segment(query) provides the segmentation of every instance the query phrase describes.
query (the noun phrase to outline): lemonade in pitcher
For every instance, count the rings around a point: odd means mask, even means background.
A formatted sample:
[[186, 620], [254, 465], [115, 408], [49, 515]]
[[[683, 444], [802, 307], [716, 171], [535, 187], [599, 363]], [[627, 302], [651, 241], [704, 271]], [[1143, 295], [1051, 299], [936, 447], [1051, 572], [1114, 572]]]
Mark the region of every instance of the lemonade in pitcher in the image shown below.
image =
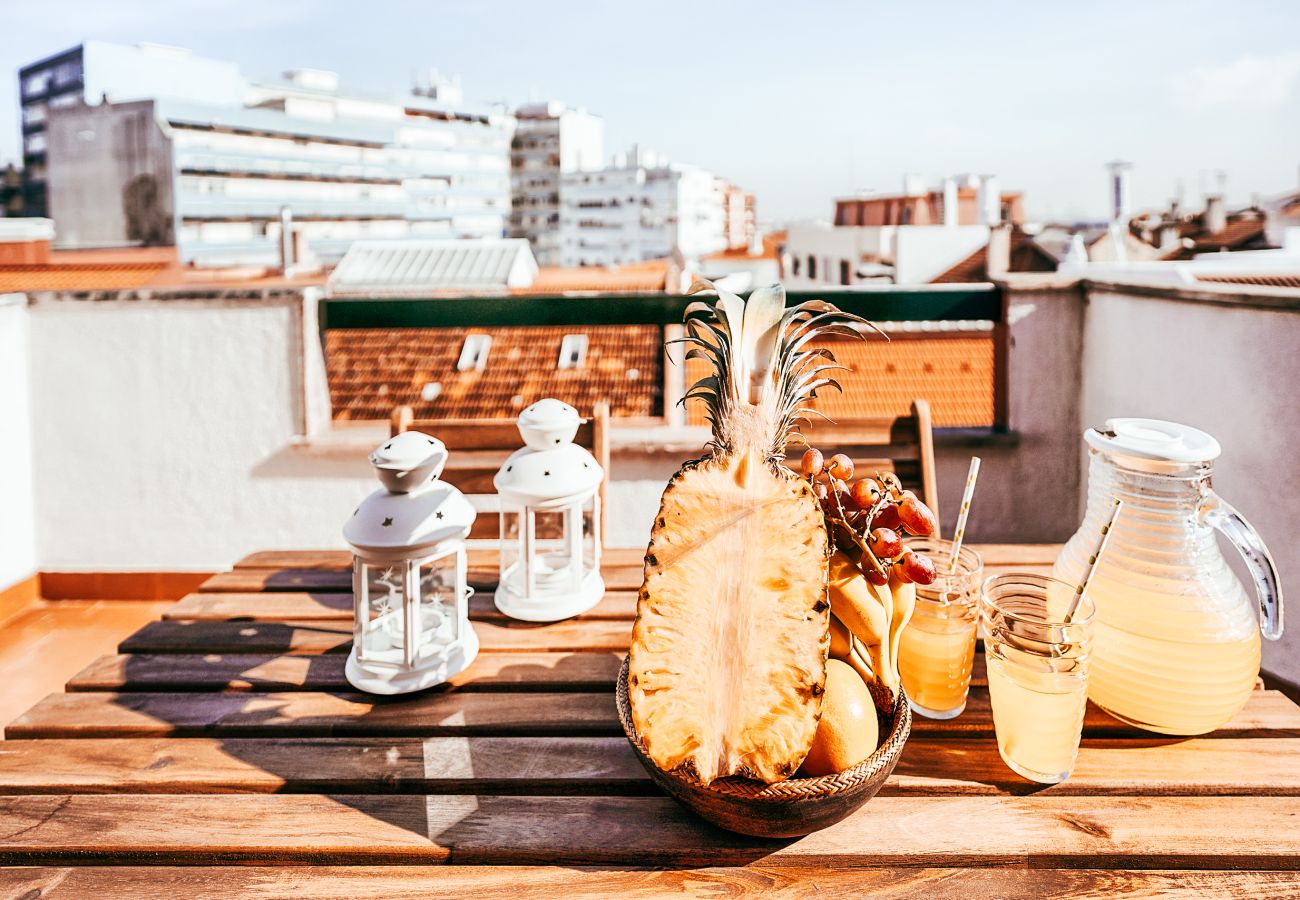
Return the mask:
[[[1088, 590], [1097, 607], [1088, 697], [1116, 717], [1153, 732], [1177, 735], [1203, 734], [1222, 726], [1243, 707], [1253, 689], [1260, 665], [1260, 632], [1274, 640], [1282, 633], [1282, 597], [1273, 561], [1255, 531], [1211, 489], [1212, 462], [1220, 453], [1219, 443], [1203, 431], [1172, 423], [1141, 419], [1113, 419], [1102, 429], [1085, 432], [1090, 454], [1088, 503], [1083, 524], [1058, 557], [1052, 575], [1076, 584], [1085, 572], [1096, 535], [1115, 496], [1124, 501], [1124, 510], [1113, 528], [1106, 554], [1097, 565]], [[1250, 569], [1259, 598], [1259, 612], [1219, 551], [1215, 532], [1221, 532], [1240, 550]]]

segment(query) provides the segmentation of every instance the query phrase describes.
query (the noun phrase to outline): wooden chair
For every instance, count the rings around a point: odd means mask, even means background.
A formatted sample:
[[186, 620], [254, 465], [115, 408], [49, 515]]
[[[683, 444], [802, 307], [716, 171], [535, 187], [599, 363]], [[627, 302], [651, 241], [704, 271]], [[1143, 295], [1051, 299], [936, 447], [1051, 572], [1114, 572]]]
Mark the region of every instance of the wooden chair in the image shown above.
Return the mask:
[[[927, 400], [917, 399], [912, 402], [910, 415], [884, 418], [840, 419], [833, 423], [818, 419], [804, 425], [803, 430], [808, 443], [821, 449], [829, 457], [832, 453], [843, 452], [855, 462], [855, 476], [872, 474], [877, 470], [894, 472], [906, 487], [915, 491], [937, 517], [940, 513], [930, 408]], [[797, 466], [797, 457], [792, 447], [791, 460]]]
[[[439, 438], [449, 450], [449, 461], [441, 478], [468, 495], [496, 495], [492, 479], [508, 455], [523, 445], [514, 419], [415, 419], [410, 406], [397, 406], [391, 414], [390, 437], [411, 429]], [[607, 501], [607, 488], [610, 476], [609, 459], [609, 405], [603, 402], [595, 405], [592, 415], [579, 428], [573, 442], [590, 450], [606, 474], [599, 489], [601, 516], [601, 541], [605, 541], [608, 530], [609, 507]], [[471, 531], [470, 539], [495, 539], [499, 537], [499, 513], [483, 510], [479, 514]]]

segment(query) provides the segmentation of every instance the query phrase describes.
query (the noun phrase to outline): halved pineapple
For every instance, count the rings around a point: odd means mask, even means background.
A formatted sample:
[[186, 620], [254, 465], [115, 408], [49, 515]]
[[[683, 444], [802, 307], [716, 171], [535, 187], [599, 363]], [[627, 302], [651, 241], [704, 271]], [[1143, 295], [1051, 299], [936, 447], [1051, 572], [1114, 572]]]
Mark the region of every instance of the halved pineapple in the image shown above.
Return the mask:
[[651, 759], [663, 770], [686, 769], [705, 782], [737, 774], [770, 783], [793, 775], [807, 753], [816, 732], [828, 650], [827, 537], [820, 507], [808, 485], [778, 462], [804, 403], [821, 386], [834, 383], [823, 374], [834, 366], [825, 351], [802, 351], [808, 341], [828, 331], [858, 334], [845, 323], [852, 318], [819, 301], [787, 310], [780, 285], [755, 292], [748, 303], [722, 290], [716, 307], [696, 302], [686, 311], [692, 357], [708, 359], [716, 371], [687, 392], [706, 401], [714, 433], [709, 457], [686, 464], [666, 487], [647, 552], [630, 655], [629, 695], [634, 723]]

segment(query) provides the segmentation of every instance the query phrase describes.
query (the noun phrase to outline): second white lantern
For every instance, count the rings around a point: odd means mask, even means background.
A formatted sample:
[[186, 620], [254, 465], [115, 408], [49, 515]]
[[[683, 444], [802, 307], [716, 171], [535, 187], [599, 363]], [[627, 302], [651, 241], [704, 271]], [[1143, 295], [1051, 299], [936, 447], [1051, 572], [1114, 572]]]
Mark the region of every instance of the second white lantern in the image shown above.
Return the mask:
[[574, 616], [593, 608], [603, 596], [604, 586], [600, 572], [600, 486], [605, 472], [588, 450], [572, 442], [583, 420], [574, 408], [556, 399], [543, 399], [526, 408], [518, 418], [518, 427], [525, 446], [509, 456], [493, 480], [501, 502], [501, 555], [499, 584], [495, 594], [495, 605], [507, 616], [525, 621], [550, 622]]

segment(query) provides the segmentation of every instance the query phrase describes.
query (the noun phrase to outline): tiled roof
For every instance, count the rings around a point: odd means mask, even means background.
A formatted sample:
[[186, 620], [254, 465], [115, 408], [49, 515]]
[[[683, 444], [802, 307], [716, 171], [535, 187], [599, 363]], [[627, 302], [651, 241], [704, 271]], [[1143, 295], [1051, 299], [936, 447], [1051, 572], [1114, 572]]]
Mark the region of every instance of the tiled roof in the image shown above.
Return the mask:
[[[1051, 272], [1056, 270], [1057, 263], [1054, 257], [1040, 246], [1028, 235], [1016, 228], [1012, 233], [1009, 266], [1009, 272]], [[985, 282], [989, 280], [987, 265], [988, 250], [986, 244], [932, 280], [932, 283], [966, 283]]]
[[[813, 406], [834, 419], [871, 419], [875, 417], [907, 415], [915, 398], [928, 399], [936, 428], [989, 428], [993, 423], [993, 343], [991, 333], [945, 337], [899, 337], [888, 343], [878, 337], [868, 337], [865, 342], [834, 339], [823, 343], [849, 371], [828, 373], [844, 388], [844, 393], [831, 389], [820, 391]], [[686, 364], [686, 385], [690, 386], [707, 372], [707, 363], [694, 358]], [[707, 425], [701, 401], [687, 401], [686, 417], [691, 425]]]
[[543, 267], [530, 287], [513, 289], [511, 293], [519, 295], [588, 292], [608, 293], [629, 292], [658, 292], [674, 288], [669, 283], [670, 259], [658, 259], [618, 266], [556, 267]]
[[[889, 342], [870, 336], [864, 341], [834, 339], [822, 342], [849, 371], [831, 373], [844, 389], [842, 393], [829, 389], [820, 393], [813, 406], [835, 419], [865, 418], [906, 415], [914, 398], [927, 399], [931, 405], [934, 427], [990, 427], [993, 422], [993, 345], [990, 333], [949, 336], [897, 337]], [[701, 401], [692, 400], [687, 403], [689, 424], [706, 424]], [[706, 373], [707, 364], [699, 359], [687, 362], [688, 386]]]
[[142, 287], [157, 278], [168, 266], [164, 263], [107, 263], [26, 265], [0, 266], [0, 292], [28, 292], [132, 289]]
[[1197, 281], [1204, 282], [1274, 287], [1300, 289], [1300, 274], [1277, 274], [1273, 275], [1261, 274], [1253, 274], [1251, 275], [1237, 275], [1197, 276]]
[[528, 241], [521, 239], [448, 240], [365, 240], [353, 242], [327, 282], [330, 292], [336, 295], [426, 296], [441, 291], [485, 291], [504, 292], [518, 281], [536, 275], [537, 269]]
[[762, 240], [763, 248], [761, 254], [751, 254], [749, 247], [735, 247], [702, 256], [702, 260], [740, 259], [778, 259], [780, 245], [784, 243], [788, 232], [780, 231], [763, 235]]
[[79, 292], [148, 289], [191, 288], [238, 288], [322, 284], [325, 277], [318, 273], [304, 273], [287, 278], [277, 271], [259, 267], [201, 269], [180, 265], [174, 247], [129, 247], [123, 248], [52, 250], [47, 262], [36, 264], [0, 264], [0, 292]]
[[[334, 420], [386, 420], [396, 405], [411, 405], [417, 418], [512, 418], [526, 405], [544, 397], [557, 397], [588, 415], [597, 401], [609, 401], [613, 417], [661, 416], [663, 361], [661, 328], [651, 325], [627, 326], [367, 329], [328, 330], [325, 337], [326, 365]], [[483, 369], [457, 370], [467, 334], [486, 334], [492, 339]], [[557, 368], [563, 338], [569, 334], [586, 334], [588, 342], [584, 364], [573, 369]]]
[[1191, 241], [1190, 246], [1181, 246], [1162, 258], [1169, 260], [1188, 260], [1201, 253], [1261, 248], [1266, 245], [1265, 232], [1265, 220], [1263, 216], [1245, 213], [1237, 213], [1229, 216], [1224, 229], [1211, 233], [1200, 230], [1199, 224], [1182, 238], [1184, 243]]

